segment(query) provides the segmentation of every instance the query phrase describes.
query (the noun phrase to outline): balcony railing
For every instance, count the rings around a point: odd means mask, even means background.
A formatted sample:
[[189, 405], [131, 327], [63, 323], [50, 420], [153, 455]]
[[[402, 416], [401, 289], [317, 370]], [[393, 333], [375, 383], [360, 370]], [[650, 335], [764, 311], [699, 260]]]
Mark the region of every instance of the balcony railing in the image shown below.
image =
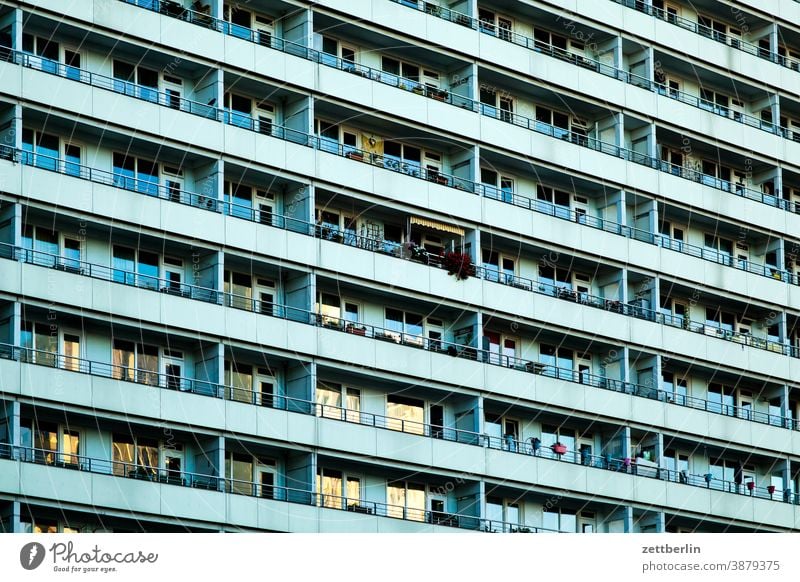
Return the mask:
[[[87, 72], [36, 56], [5, 48], [10, 53], [9, 61], [47, 73], [60, 76], [158, 105], [189, 113], [257, 133], [369, 164], [391, 171], [475, 194], [478, 185], [468, 179], [424, 167], [419, 163], [369, 152], [322, 137], [255, 118], [248, 114], [198, 103], [166, 93], [160, 93], [152, 88]], [[133, 184], [143, 182], [132, 178], [117, 176], [117, 180]], [[69, 162], [67, 171], [81, 166]], [[39, 155], [27, 153], [35, 158]], [[156, 185], [148, 188], [156, 190]]]
[[[752, 200], [788, 211], [800, 212], [800, 204], [717, 178], [687, 167], [677, 166], [643, 154], [575, 132], [552, 126], [483, 104], [460, 95], [437, 89], [423, 88], [419, 82], [403, 78], [345, 60], [287, 41], [270, 37], [269, 47], [357, 74], [410, 91], [419, 92], [442, 101], [535, 131], [635, 163], [640, 164]], [[563, 60], [568, 60], [585, 68], [596, 68], [599, 72], [660, 93], [664, 92], [663, 86], [595, 61], [581, 57], [508, 31], [498, 30], [468, 16], [421, 1], [390, 0], [481, 31], [499, 35], [507, 40], [524, 39], [525, 46]], [[684, 102], [695, 103], [700, 108], [787, 138], [800, 139], [788, 129], [708, 104], [704, 100], [685, 94]], [[474, 192], [477, 185], [465, 179], [452, 176], [440, 179], [438, 171], [433, 179], [446, 185]], [[229, 23], [204, 15], [197, 23], [214, 28], [228, 35], [232, 29]], [[359, 160], [374, 160], [374, 155], [348, 146], [341, 146], [344, 152], [354, 151]], [[150, 0], [120, 0], [127, 3], [158, 11]], [[235, 35], [262, 44], [258, 31], [247, 29], [248, 33]], [[193, 18], [183, 18], [194, 23]]]
[[662, 234], [654, 233], [575, 211], [567, 207], [536, 199], [508, 190], [489, 185], [481, 184], [479, 190], [480, 194], [488, 198], [575, 223], [664, 248], [715, 263], [794, 285], [800, 285], [800, 276], [788, 271], [769, 265], [763, 265], [751, 260], [741, 260], [727, 253], [677, 240]]
[[[317, 326], [371, 338], [383, 340], [526, 371], [579, 383], [664, 401], [674, 401], [670, 393], [648, 387], [571, 370], [566, 370], [437, 338], [430, 338], [407, 333], [399, 329], [387, 329], [333, 317], [299, 308], [261, 301], [253, 298], [84, 261], [0, 242], [0, 257], [63, 271], [74, 274], [252, 312], [259, 314]], [[491, 281], [510, 285], [561, 299], [659, 323], [798, 358], [800, 351], [795, 347], [691, 321], [685, 318], [666, 314], [572, 290], [564, 287], [526, 279], [477, 266], [476, 275]], [[683, 397], [681, 404], [727, 415], [713, 402]], [[747, 412], [746, 419], [773, 425], [793, 421], [757, 412]], [[431, 255], [425, 259], [431, 261], [439, 260], [439, 255]], [[192, 389], [179, 384], [171, 387], [183, 389]], [[429, 262], [433, 266], [442, 267], [439, 263]], [[180, 382], [173, 377], [169, 382]], [[137, 375], [133, 370], [127, 375]]]
[[488, 532], [495, 531], [544, 532], [549, 530], [528, 525], [497, 521], [469, 515], [413, 508], [360, 499], [348, 498], [288, 487], [222, 477], [117, 461], [50, 450], [0, 443], [0, 459], [50, 466], [54, 468], [78, 471], [176, 486], [186, 487], [259, 498], [267, 500], [314, 506], [322, 508], [354, 512], [370, 516], [394, 518], [426, 524]]
[[[274, 406], [282, 409], [316, 415], [325, 418], [428, 437], [446, 440], [550, 460], [582, 465], [589, 468], [621, 472], [635, 476], [663, 480], [720, 491], [796, 504], [800, 503], [797, 495], [788, 490], [778, 492], [762, 487], [718, 479], [709, 474], [702, 475], [668, 469], [658, 466], [637, 464], [635, 459], [614, 457], [610, 455], [593, 455], [585, 451], [569, 451], [543, 446], [538, 438], [519, 440], [510, 435], [499, 437], [411, 421], [297, 399], [271, 396], [274, 400], [269, 404], [295, 402], [292, 406]], [[96, 458], [89, 458], [69, 453], [15, 446], [0, 443], [0, 457], [85, 471], [191, 487], [196, 487], [286, 501], [305, 502], [330, 508], [347, 510], [387, 517], [398, 517], [457, 527], [464, 527], [459, 520], [449, 520], [445, 523], [415, 514], [411, 518], [407, 512], [385, 511], [389, 506], [380, 503], [357, 501], [358, 509], [351, 508], [356, 499], [346, 503], [339, 497], [303, 492], [295, 497], [284, 494], [287, 488], [222, 478]], [[232, 398], [231, 387], [226, 387], [223, 393]], [[0, 355], [7, 353], [5, 349], [0, 349]], [[481, 526], [474, 525], [468, 529], [477, 529]], [[477, 520], [473, 516], [459, 516]]]
[[690, 31], [694, 33], [727, 45], [733, 48], [796, 71], [800, 70], [799, 62], [743, 40], [739, 36], [722, 33], [700, 23], [668, 12], [662, 9], [653, 6], [643, 0], [610, 0], [613, 2], [649, 15], [653, 17]]
[[[25, 164], [155, 197], [204, 209], [342, 244], [443, 268], [441, 256], [426, 252], [419, 248], [411, 249], [405, 244], [367, 237], [344, 230], [328, 228], [323, 224], [315, 224], [198, 194], [166, 187], [150, 181], [136, 179], [47, 156], [0, 145], [0, 159], [18, 160]], [[666, 248], [692, 256], [792, 284], [800, 284], [800, 279], [792, 273], [749, 261], [742, 261], [723, 253], [584, 214], [579, 214], [569, 209], [482, 184], [479, 191], [486, 197]], [[723, 330], [683, 318], [665, 316], [659, 312], [584, 294], [573, 293], [566, 289], [485, 268], [476, 268], [476, 275], [484, 279], [579, 302], [588, 305], [677, 327], [785, 355], [800, 357], [800, 351], [797, 347], [736, 332]], [[11, 253], [32, 253], [33, 263], [67, 269], [70, 261], [57, 256], [21, 248], [16, 251], [1, 243], [5, 258], [11, 258]], [[213, 302], [213, 290], [204, 290], [173, 282], [152, 280], [150, 284], [170, 293], [188, 294], [193, 298], [207, 297]], [[72, 270], [95, 277], [109, 268], [73, 260]], [[127, 279], [147, 281], [142, 276], [126, 275]]]
[[748, 334], [725, 329], [720, 326], [693, 321], [686, 317], [667, 314], [630, 303], [628, 304], [579, 291], [570, 285], [559, 285], [526, 278], [500, 271], [492, 267], [481, 266], [475, 268], [476, 276], [489, 281], [500, 283], [535, 293], [545, 295], [578, 304], [649, 321], [655, 323], [683, 329], [692, 332], [796, 358], [800, 357], [800, 348], [782, 342], [756, 337]]

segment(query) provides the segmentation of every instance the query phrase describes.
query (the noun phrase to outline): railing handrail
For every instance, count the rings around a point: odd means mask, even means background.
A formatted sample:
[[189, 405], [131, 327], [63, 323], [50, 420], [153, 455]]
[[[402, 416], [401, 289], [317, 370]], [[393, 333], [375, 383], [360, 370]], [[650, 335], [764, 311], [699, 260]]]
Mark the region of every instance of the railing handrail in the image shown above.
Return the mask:
[[[798, 61], [782, 56], [770, 49], [768, 50], [726, 33], [721, 33], [696, 21], [690, 20], [682, 16], [674, 15], [640, 0], [610, 0], [613, 2], [646, 14], [705, 37], [725, 44], [730, 47], [777, 64], [786, 68], [797, 70]], [[729, 39], [736, 42], [728, 42]]]
[[[476, 18], [458, 13], [458, 19], [446, 19], [464, 26], [468, 21], [473, 29], [512, 44], [562, 60], [566, 60], [577, 66], [589, 65], [600, 74], [655, 92], [663, 85], [583, 54], [573, 52], [516, 32], [485, 23]], [[776, 123], [768, 123], [748, 114], [730, 115], [714, 108], [710, 111], [716, 114], [763, 131], [789, 139], [789, 129]], [[710, 110], [703, 106], [701, 97], [677, 90], [682, 102], [704, 110]], [[413, 8], [401, 0], [390, 0], [396, 3]], [[670, 90], [670, 96], [677, 91]], [[425, 10], [431, 15], [436, 13]], [[423, 1], [423, 6], [430, 6]], [[642, 83], [646, 83], [646, 87], [642, 87]]]
[[[546, 377], [661, 401], [773, 426], [779, 426], [784, 428], [800, 430], [800, 420], [736, 407], [730, 410], [726, 405], [692, 396], [675, 394], [674, 391], [619, 380], [615, 380], [575, 370], [503, 355], [458, 344], [449, 344], [461, 347], [463, 351], [440, 349], [444, 346], [434, 344], [438, 352], [479, 361], [487, 364], [515, 368]], [[0, 342], [0, 357], [15, 360], [25, 359], [27, 363], [39, 364], [102, 377], [113, 377], [116, 370], [120, 379], [144, 384], [170, 388], [179, 388], [203, 395], [241, 401], [232, 395], [245, 394], [251, 403], [256, 402], [260, 394], [256, 391], [234, 386], [228, 386], [210, 381], [175, 376], [101, 362]], [[299, 398], [282, 395], [268, 395], [267, 398], [280, 399], [306, 407], [317, 404]], [[350, 324], [357, 327], [348, 328], [344, 326], [332, 328], [338, 331], [367, 336], [367, 328], [361, 324]], [[322, 326], [322, 316], [310, 311], [313, 317], [305, 322]], [[419, 341], [404, 344], [432, 349]], [[139, 378], [150, 379], [157, 382], [138, 382]], [[28, 357], [29, 354], [41, 355], [40, 359]], [[370, 338], [376, 339], [374, 328]], [[362, 327], [364, 334], [355, 330]], [[349, 409], [341, 408], [345, 415]], [[458, 429], [460, 434], [469, 432]]]
[[157, 482], [161, 484], [212, 490], [221, 493], [245, 495], [264, 499], [315, 506], [324, 509], [355, 511], [381, 517], [397, 518], [421, 523], [481, 531], [494, 531], [492, 524], [528, 532], [551, 531], [537, 526], [494, 520], [472, 515], [394, 505], [383, 502], [328, 494], [305, 489], [274, 484], [267, 485], [259, 482], [160, 467], [51, 450], [4, 443], [0, 443], [0, 459], [50, 466], [119, 478], [125, 478]]
[[[800, 208], [793, 202], [784, 200], [772, 195], [765, 194], [762, 192], [741, 186], [738, 186], [732, 190], [725, 185], [726, 181], [712, 176], [706, 175], [690, 168], [678, 167], [655, 158], [641, 154], [620, 146], [599, 140], [595, 138], [590, 138], [584, 135], [569, 131], [568, 134], [572, 142], [585, 147], [635, 163], [648, 166], [658, 170], [676, 175], [684, 179], [700, 181], [713, 188], [733, 193], [739, 196], [754, 200], [764, 204], [790, 211], [800, 211]], [[510, 119], [513, 124], [517, 121], [527, 120], [524, 124], [530, 129], [530, 122], [534, 122], [534, 132], [536, 125], [546, 125], [510, 112], [506, 112], [500, 111], [495, 113], [494, 117], [507, 121]], [[467, 105], [473, 110], [478, 110], [481, 114], [486, 114], [486, 108], [481, 104], [456, 94], [446, 92], [452, 104], [454, 99]], [[789, 130], [781, 127], [777, 124], [765, 124], [759, 123], [757, 127], [771, 133], [777, 133], [781, 134], [788, 139], [788, 134]], [[448, 181], [447, 185], [453, 187], [459, 187], [464, 190], [463, 184], [469, 182], [472, 186], [476, 185], [467, 180], [450, 176], [453, 180], [453, 185]], [[309, 54], [313, 54], [307, 51], [315, 51], [320, 55], [328, 55], [314, 49], [308, 48], [301, 45], [296, 45]], [[361, 66], [342, 59], [341, 63], [347, 63], [348, 68], [352, 67], [356, 68]], [[656, 83], [651, 84], [648, 80], [648, 89], [653, 90], [660, 85]], [[137, 5], [136, 0], [120, 0], [127, 3]], [[459, 18], [472, 18], [465, 15], [453, 12]], [[546, 133], [552, 137], [556, 137], [554, 132], [540, 132], [541, 133]], [[210, 19], [211, 17], [203, 15], [202, 19]], [[476, 24], [473, 28], [480, 29], [481, 27]], [[594, 60], [583, 57], [588, 62]], [[532, 42], [536, 43], [535, 39], [528, 39]], [[715, 114], [722, 114], [718, 111], [714, 110]], [[222, 21], [227, 27], [230, 24]], [[317, 62], [322, 62], [318, 56]], [[297, 131], [284, 128], [288, 131]], [[223, 27], [223, 32], [228, 29]], [[309, 136], [312, 140], [315, 136]], [[354, 148], [347, 148], [350, 150], [356, 149]], [[442, 9], [451, 12], [449, 9]], [[400, 0], [393, 0], [392, 1], [397, 2]], [[627, 82], [631, 82], [629, 77]], [[625, 75], [629, 74], [622, 71]], [[252, 29], [248, 29], [255, 33]]]
[[[154, 480], [169, 484], [195, 487], [201, 483], [208, 488], [222, 492], [244, 494], [249, 489], [253, 496], [277, 499], [274, 495], [276, 491], [286, 494], [286, 500], [290, 500], [290, 492], [313, 498], [308, 504], [332, 508], [325, 500], [334, 499], [344, 501], [339, 508], [346, 508], [352, 500], [361, 506], [373, 506], [375, 515], [393, 517], [399, 516], [378, 513], [376, 508], [409, 509], [380, 502], [349, 498], [279, 485], [264, 485], [258, 482], [236, 479], [123, 461], [119, 461], [54, 450], [0, 443], [0, 460], [4, 457], [21, 462], [50, 465], [113, 476]], [[636, 476], [676, 482], [726, 492], [742, 494], [765, 499], [775, 500], [774, 495], [767, 487], [751, 486], [744, 482], [728, 481], [716, 478], [709, 472], [703, 475], [669, 469], [659, 466], [639, 465], [634, 458], [619, 458], [608, 455], [595, 455], [582, 451], [557, 451], [555, 445], [542, 447], [541, 440], [533, 437], [524, 441], [509, 437], [491, 437], [487, 436], [480, 446], [557, 461], [583, 465], [589, 468], [617, 471]], [[418, 509], [413, 509], [415, 515], [422, 514], [426, 516], [422, 521], [428, 522], [428, 513], [445, 515], [449, 518], [462, 518], [483, 521], [481, 517]], [[777, 501], [788, 503], [798, 503], [798, 496], [787, 489]], [[401, 511], [401, 516], [406, 518], [406, 511]]]
[[724, 329], [720, 324], [702, 323], [691, 319], [686, 316], [676, 316], [636, 305], [632, 302], [624, 303], [619, 300], [602, 297], [576, 290], [570, 282], [559, 285], [506, 273], [494, 268], [488, 268], [484, 265], [475, 266], [476, 276], [483, 279], [512, 286], [533, 292], [624, 315], [648, 320], [654, 323], [685, 329], [689, 331], [706, 335], [710, 332], [716, 337], [752, 347], [795, 357], [800, 357], [800, 349], [788, 343], [754, 336], [750, 334]]
[[573, 209], [487, 184], [479, 184], [479, 193], [485, 197], [515, 206], [601, 230], [699, 258], [705, 260], [772, 279], [777, 279], [786, 283], [800, 285], [800, 276], [776, 266], [761, 264], [751, 260], [739, 260], [734, 255], [671, 238], [660, 233], [654, 233], [627, 225], [623, 225], [611, 220], [577, 212]]
[[[704, 174], [694, 169], [675, 165], [641, 153], [570, 130], [561, 128], [525, 117], [518, 114], [479, 104], [478, 111], [482, 114], [558, 139], [568, 138], [573, 144], [678, 176], [684, 179], [702, 182], [708, 186], [789, 211], [794, 203], [739, 185], [731, 191], [730, 182]], [[366, 159], [387, 169], [429, 181], [436, 181], [444, 186], [475, 192], [478, 185], [470, 180], [442, 172], [414, 166], [410, 172], [406, 170], [407, 163], [386, 165], [385, 161], [392, 158], [338, 143], [335, 152], [330, 151], [331, 143], [318, 136], [269, 122], [269, 135], [283, 140], [346, 157], [357, 152], [362, 159]], [[256, 132], [261, 133], [261, 122], [252, 115], [202, 104], [205, 113], [192, 112], [199, 115]], [[149, 92], [154, 89], [133, 84], [127, 81], [119, 81]], [[170, 107], [169, 102], [163, 103], [157, 100], [158, 105]], [[113, 87], [101, 87], [114, 91]], [[209, 110], [214, 116], [208, 115]], [[474, 102], [470, 107], [475, 108]]]
[[[247, 300], [252, 303], [251, 311], [257, 311], [257, 300], [187, 283], [178, 283], [155, 276], [142, 274], [68, 258], [26, 248], [1, 243], [0, 248], [10, 248], [13, 254], [23, 253], [34, 257], [33, 263], [37, 264], [36, 257], [44, 257], [56, 267], [73, 269], [91, 277], [148, 288], [154, 283], [164, 291], [177, 292], [188, 291], [192, 298], [220, 304], [225, 297], [235, 297], [236, 304]], [[582, 302], [593, 306], [616, 311], [625, 315], [645, 316], [652, 321], [677, 327], [682, 327], [692, 332], [702, 333], [720, 327], [692, 321], [687, 318], [672, 318], [655, 310], [625, 305], [619, 308], [607, 299], [585, 293], [580, 293]], [[479, 266], [474, 269], [477, 276], [500, 283], [501, 276], [505, 282], [526, 288], [532, 291], [560, 297], [560, 289], [564, 287], [502, 273], [484, 266]], [[738, 332], [723, 330], [723, 339], [745, 344], [760, 349], [800, 357], [800, 348], [783, 342], [759, 338]], [[654, 241], [670, 240], [668, 248], [696, 256], [686, 251], [694, 248], [699, 250], [700, 259], [711, 260], [707, 255], [716, 254], [718, 262], [726, 263], [731, 266], [734, 259], [729, 255], [724, 255], [727, 260], [721, 261], [722, 254], [718, 251], [709, 250], [681, 241], [671, 241], [668, 237], [653, 234], [630, 227], [621, 227], [632, 233], [641, 232]], [[271, 224], [283, 222], [283, 229], [298, 231], [286, 225], [295, 223], [302, 226], [305, 234], [325, 240], [333, 240], [323, 235], [325, 225], [321, 223], [312, 223], [269, 213]], [[258, 210], [226, 201], [214, 199], [220, 204], [215, 204], [214, 210], [228, 208], [233, 216], [247, 214], [250, 220], [258, 222], [255, 217]], [[387, 241], [380, 239], [374, 239], [337, 229], [336, 234], [342, 236], [342, 242], [349, 244], [349, 239], [354, 238], [360, 242], [366, 239], [373, 250], [386, 245]], [[88, 174], [90, 180], [99, 176], [103, 178], [111, 176], [112, 183], [120, 179], [120, 175], [75, 164], [76, 168], [81, 176]], [[778, 273], [783, 282], [792, 283], [797, 279], [792, 273], [764, 266], [759, 274], [769, 277], [765, 272]], [[65, 163], [58, 158], [23, 151], [23, 164], [27, 155], [40, 157], [49, 160], [55, 168], [61, 168]], [[502, 192], [503, 198], [510, 195], [516, 199], [526, 199], [531, 209], [543, 202], [507, 192]], [[426, 264], [439, 268], [444, 268], [438, 256], [425, 253]], [[175, 194], [166, 187], [144, 180], [145, 185], [163, 188], [169, 198]], [[1, 146], [0, 152], [14, 150], [8, 146]], [[481, 190], [486, 197], [488, 188], [496, 189], [482, 185]], [[122, 281], [113, 280], [118, 273], [122, 275]], [[544, 293], [544, 288], [548, 288], [552, 288], [550, 293]], [[108, 184], [106, 179], [94, 180]], [[403, 244], [391, 243], [401, 248]], [[287, 307], [274, 304], [279, 309]], [[643, 237], [632, 236], [638, 241]], [[747, 272], [754, 272], [748, 265]], [[199, 195], [189, 193], [190, 198]], [[574, 292], [576, 301], [579, 296]], [[365, 248], [360, 243], [358, 248]], [[129, 179], [136, 183], [137, 179]]]

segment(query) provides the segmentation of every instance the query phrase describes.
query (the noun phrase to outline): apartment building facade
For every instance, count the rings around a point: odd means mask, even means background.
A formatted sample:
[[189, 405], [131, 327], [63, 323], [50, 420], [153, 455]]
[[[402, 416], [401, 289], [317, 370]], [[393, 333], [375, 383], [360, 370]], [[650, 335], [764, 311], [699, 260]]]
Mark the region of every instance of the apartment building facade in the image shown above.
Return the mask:
[[180, 531], [379, 532], [719, 532], [790, 531], [800, 528], [800, 28], [800, 3], [783, 0], [771, 15], [756, 2], [629, 0], [566, 1], [280, 0], [3, 0], [0, 4], [0, 530], [10, 532]]

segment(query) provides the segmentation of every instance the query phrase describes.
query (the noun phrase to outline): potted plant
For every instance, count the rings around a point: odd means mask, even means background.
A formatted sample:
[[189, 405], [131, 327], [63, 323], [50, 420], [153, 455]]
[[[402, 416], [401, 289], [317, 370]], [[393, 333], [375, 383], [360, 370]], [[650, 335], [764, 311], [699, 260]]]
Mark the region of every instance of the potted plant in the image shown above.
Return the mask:
[[755, 486], [756, 484], [754, 480], [748, 480], [746, 484], [748, 490], [752, 492], [753, 490], [754, 492]]
[[551, 447], [554, 453], [560, 456], [561, 455], [565, 454], [567, 451], [567, 446], [559, 442], [554, 443]]
[[472, 262], [471, 256], [469, 254], [456, 251], [448, 251], [441, 255], [442, 266], [446, 269], [449, 275], [455, 275], [458, 280], [462, 280], [475, 275], [475, 268]]
[[776, 489], [776, 486], [774, 485], [768, 485], [767, 488], [768, 493], [771, 497], [773, 495]]

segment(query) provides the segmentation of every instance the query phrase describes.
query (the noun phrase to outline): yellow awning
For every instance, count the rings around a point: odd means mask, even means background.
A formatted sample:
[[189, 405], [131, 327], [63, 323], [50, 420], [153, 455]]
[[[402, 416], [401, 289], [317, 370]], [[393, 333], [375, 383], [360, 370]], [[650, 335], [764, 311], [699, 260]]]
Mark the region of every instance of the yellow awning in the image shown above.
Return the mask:
[[460, 227], [420, 217], [412, 216], [410, 221], [413, 226], [414, 224], [425, 227], [441, 231], [456, 234], [462, 237], [465, 235], [464, 229]]

